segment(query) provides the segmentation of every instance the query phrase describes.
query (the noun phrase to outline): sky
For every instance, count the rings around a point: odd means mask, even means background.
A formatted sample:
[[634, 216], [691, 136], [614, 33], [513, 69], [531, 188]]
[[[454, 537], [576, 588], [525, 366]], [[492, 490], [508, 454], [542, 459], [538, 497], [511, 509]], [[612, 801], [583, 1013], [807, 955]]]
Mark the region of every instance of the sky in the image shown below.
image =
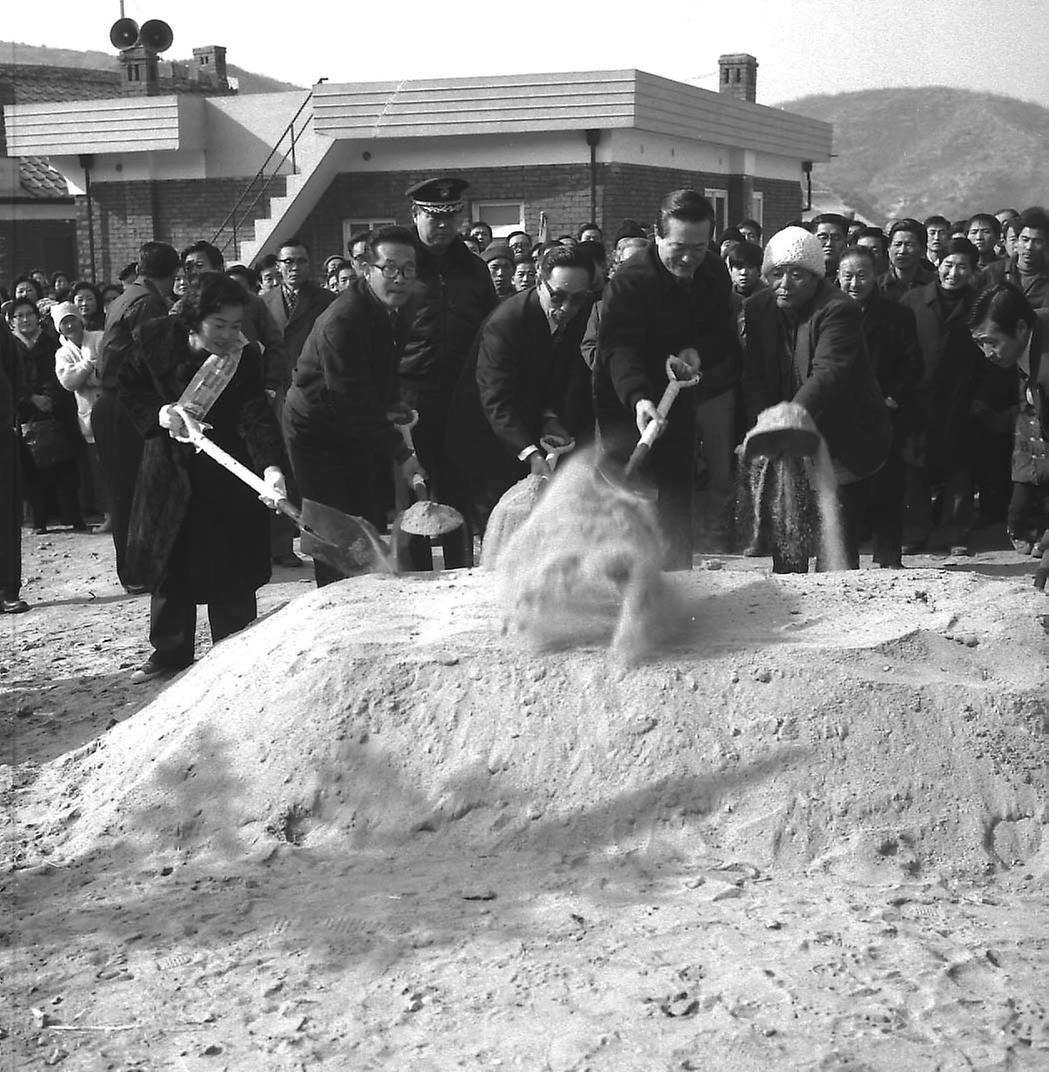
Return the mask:
[[[716, 90], [718, 55], [747, 51], [758, 58], [758, 103], [775, 104], [806, 95], [892, 86], [943, 85], [992, 92], [1049, 105], [1049, 0], [715, 0], [657, 0], [649, 5], [623, 0], [540, 0], [523, 4], [505, 0], [400, 0], [292, 5], [276, 0], [236, 3], [226, 0], [125, 0], [125, 14], [141, 22], [157, 17], [171, 24], [175, 43], [165, 58], [187, 59], [196, 45], [225, 44], [231, 64], [306, 87], [322, 77], [339, 82], [634, 68]], [[32, 44], [110, 51], [109, 27], [121, 14], [118, 0], [47, 0], [47, 18], [6, 22], [0, 36]]]

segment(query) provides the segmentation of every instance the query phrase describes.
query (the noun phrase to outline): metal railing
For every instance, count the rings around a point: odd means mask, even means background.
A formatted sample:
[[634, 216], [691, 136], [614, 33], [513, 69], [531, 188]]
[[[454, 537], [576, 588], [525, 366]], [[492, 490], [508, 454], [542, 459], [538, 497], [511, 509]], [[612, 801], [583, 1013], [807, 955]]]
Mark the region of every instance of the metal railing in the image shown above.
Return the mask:
[[[328, 79], [320, 78], [313, 86], [255, 174], [213, 236], [210, 241], [225, 255], [231, 244], [233, 260], [239, 259], [240, 241], [239, 233], [247, 226], [253, 229], [256, 217], [254, 210], [290, 158], [291, 174], [297, 174], [296, 144], [313, 116], [307, 116], [296, 133], [295, 125], [312, 99], [316, 87]], [[281, 154], [272, 171], [267, 175], [267, 170], [278, 153]], [[244, 206], [256, 185], [260, 184], [250, 202]], [[281, 153], [281, 149], [287, 140], [287, 148]]]

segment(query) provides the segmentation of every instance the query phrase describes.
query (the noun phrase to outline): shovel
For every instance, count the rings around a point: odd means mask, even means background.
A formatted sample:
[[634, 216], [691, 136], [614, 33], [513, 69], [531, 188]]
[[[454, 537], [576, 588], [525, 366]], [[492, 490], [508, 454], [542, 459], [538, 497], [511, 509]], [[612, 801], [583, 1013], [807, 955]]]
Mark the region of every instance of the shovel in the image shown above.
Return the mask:
[[[409, 535], [427, 537], [439, 537], [464, 526], [463, 516], [454, 508], [431, 501], [425, 479], [417, 473], [410, 483], [416, 501], [403, 512], [398, 524], [399, 531]], [[407, 448], [415, 454], [412, 430], [418, 422], [418, 412], [414, 410], [402, 411], [391, 411], [387, 416], [400, 432]]]
[[666, 419], [680, 391], [697, 385], [702, 377], [702, 373], [693, 369], [689, 364], [679, 357], [672, 355], [666, 359], [665, 368], [668, 384], [657, 406], [658, 420], [651, 420], [643, 432], [628, 461], [623, 475], [628, 479], [633, 475], [649, 453], [654, 443], [662, 433]]
[[[387, 546], [372, 525], [363, 518], [346, 514], [329, 506], [304, 498], [301, 509], [293, 505], [285, 496], [276, 501], [274, 508], [289, 517], [301, 533], [301, 548], [304, 553], [319, 560], [347, 577], [370, 572], [394, 572], [394, 567]], [[261, 478], [205, 436], [196, 426], [186, 422], [187, 434], [179, 440], [191, 443], [198, 451], [203, 452], [265, 499], [272, 500], [274, 489]]]
[[756, 457], [809, 457], [815, 454], [819, 448], [821, 437], [818, 429], [808, 412], [798, 403], [784, 402], [767, 408], [760, 413], [753, 428], [747, 432], [742, 445], [743, 462], [749, 462]]

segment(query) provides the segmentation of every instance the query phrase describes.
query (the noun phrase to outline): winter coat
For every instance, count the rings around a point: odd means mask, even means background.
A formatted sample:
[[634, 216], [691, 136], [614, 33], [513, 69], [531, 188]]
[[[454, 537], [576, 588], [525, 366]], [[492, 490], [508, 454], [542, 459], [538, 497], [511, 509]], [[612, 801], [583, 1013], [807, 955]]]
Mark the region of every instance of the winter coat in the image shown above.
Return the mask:
[[481, 323], [499, 303], [486, 263], [473, 254], [457, 236], [443, 255], [439, 257], [421, 243], [417, 241], [417, 270], [413, 299], [414, 317], [400, 364], [400, 374], [410, 400], [418, 392], [451, 395]]
[[958, 304], [947, 307], [941, 299], [938, 283], [931, 283], [905, 294], [900, 303], [914, 313], [924, 369], [916, 393], [913, 456], [924, 462], [937, 474], [966, 459], [970, 443], [971, 412], [984, 359], [969, 332], [967, 320], [976, 293], [971, 287]]
[[862, 307], [862, 328], [868, 352], [883, 396], [896, 402], [901, 413], [909, 408], [923, 370], [921, 354], [913, 312], [897, 303], [873, 293]]
[[618, 270], [605, 291], [601, 315], [594, 386], [595, 404], [603, 432], [608, 418], [619, 413], [633, 426], [636, 403], [643, 398], [658, 402], [667, 384], [665, 365], [667, 357], [691, 346], [700, 353], [702, 378], [698, 386], [690, 390], [690, 403], [698, 402], [739, 386], [742, 358], [731, 300], [731, 281], [724, 263], [710, 250], [685, 288], [661, 263], [655, 243], [642, 254], [631, 259]]
[[847, 484], [875, 473], [884, 463], [889, 451], [892, 429], [888, 411], [863, 336], [861, 307], [826, 280], [820, 280], [814, 297], [792, 320], [779, 311], [773, 290], [760, 291], [748, 298], [744, 308], [746, 343], [743, 378], [743, 396], [748, 424], [752, 427], [761, 411], [779, 402], [792, 401], [802, 405], [812, 417], [825, 440], [840, 483]]
[[[179, 319], [163, 317], [135, 330], [132, 349], [119, 373], [117, 385], [122, 402], [145, 442], [132, 506], [128, 538], [125, 583], [140, 584], [152, 592], [177, 589], [198, 604], [240, 597], [264, 585], [270, 577], [269, 514], [254, 492], [204, 454], [174, 439], [159, 425], [158, 412], [163, 405], [176, 402], [208, 355], [190, 348], [187, 328]], [[207, 415], [208, 437], [248, 467], [260, 473], [270, 465], [287, 470], [280, 431], [262, 386], [261, 359], [255, 346], [244, 348], [236, 372]]]
[[[290, 316], [285, 307], [282, 287], [277, 287], [261, 295], [261, 302], [281, 336], [283, 345], [273, 348], [261, 334], [260, 339], [266, 347], [265, 382], [267, 387], [280, 393], [287, 390], [292, 381], [294, 370], [303, 347], [318, 318], [335, 299], [334, 293], [308, 281], [301, 288]], [[255, 317], [254, 303], [249, 303], [247, 310], [250, 317]], [[253, 324], [252, 330], [258, 332], [258, 324]]]
[[153, 281], [141, 275], [124, 289], [121, 295], [115, 298], [107, 310], [102, 347], [101, 381], [103, 391], [115, 393], [118, 375], [122, 364], [132, 347], [132, 336], [135, 329], [151, 319], [167, 316], [170, 305], [166, 298], [162, 296]]
[[91, 412], [95, 403], [101, 394], [101, 378], [100, 369], [103, 331], [85, 331], [80, 347], [64, 337], [55, 355], [56, 375], [60, 385], [75, 396], [77, 407], [77, 416], [81, 434], [86, 442], [95, 443], [91, 423]]
[[578, 349], [588, 320], [589, 308], [581, 307], [558, 335], [553, 337], [535, 287], [504, 300], [482, 326], [456, 388], [448, 424], [448, 450], [465, 473], [475, 503], [489, 511], [508, 488], [529, 473], [529, 463], [520, 461], [517, 456], [529, 446], [539, 447], [548, 413], [579, 442], [590, 437], [589, 414], [579, 408], [580, 396], [588, 400], [590, 376]]
[[1019, 407], [1015, 428], [1011, 479], [1017, 483], [1049, 486], [1049, 311], [1040, 314], [1033, 328], [1030, 349], [1019, 361]]
[[311, 438], [322, 438], [330, 443], [333, 460], [349, 451], [371, 452], [404, 461], [409, 453], [399, 432], [385, 415], [399, 401], [397, 367], [412, 314], [411, 305], [393, 314], [373, 294], [365, 279], [356, 279], [348, 290], [337, 296], [317, 319], [300, 353], [287, 405], [295, 414], [297, 424], [305, 423]]

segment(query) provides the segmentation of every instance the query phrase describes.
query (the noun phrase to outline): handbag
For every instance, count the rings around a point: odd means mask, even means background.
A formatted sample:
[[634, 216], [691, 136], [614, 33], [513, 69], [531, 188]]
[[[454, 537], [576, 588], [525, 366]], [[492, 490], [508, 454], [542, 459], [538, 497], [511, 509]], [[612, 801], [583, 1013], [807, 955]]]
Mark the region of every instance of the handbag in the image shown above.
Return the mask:
[[77, 451], [77, 444], [70, 432], [63, 423], [53, 417], [47, 417], [27, 423], [23, 428], [23, 441], [37, 469], [45, 469], [75, 459]]

